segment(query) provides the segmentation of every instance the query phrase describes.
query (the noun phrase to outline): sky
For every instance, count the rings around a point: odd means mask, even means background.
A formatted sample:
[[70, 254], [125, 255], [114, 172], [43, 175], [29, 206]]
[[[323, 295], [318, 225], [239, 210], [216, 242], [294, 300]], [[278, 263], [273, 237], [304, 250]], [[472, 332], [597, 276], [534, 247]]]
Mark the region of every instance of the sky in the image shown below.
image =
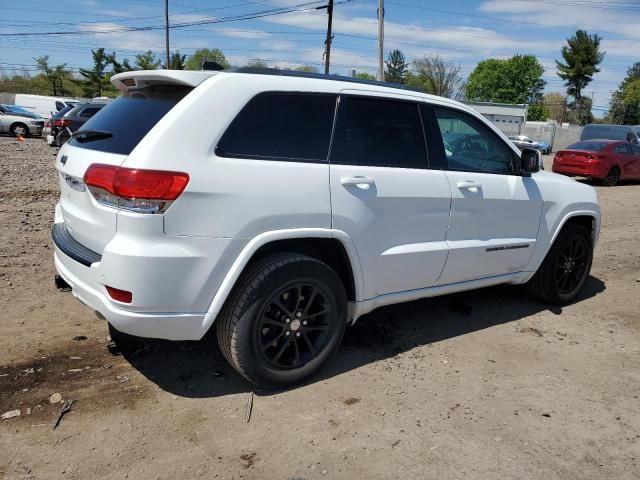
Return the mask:
[[[640, 59], [640, 0], [385, 0], [385, 52], [398, 47], [411, 60], [427, 55], [439, 55], [460, 65], [463, 76], [468, 75], [479, 61], [488, 58], [505, 58], [517, 54], [535, 54], [545, 69], [546, 91], [564, 92], [563, 82], [556, 74], [555, 62], [566, 39], [579, 28], [602, 36], [601, 48], [606, 54], [601, 70], [584, 92], [593, 97], [594, 114], [599, 117], [606, 113], [611, 95], [625, 75], [627, 68]], [[65, 63], [74, 70], [91, 65], [91, 48], [104, 47], [121, 59], [149, 49], [164, 55], [164, 0], [29, 0], [22, 9], [16, 1], [0, 0], [0, 74], [26, 70], [36, 73], [33, 57], [49, 55], [52, 64]], [[262, 59], [270, 66], [312, 65], [322, 70], [327, 13], [315, 7], [326, 4], [326, 0], [169, 0], [171, 25], [190, 24], [170, 31], [171, 48], [187, 55], [202, 47], [221, 49], [233, 65], [241, 65], [252, 59]], [[376, 74], [377, 68], [377, 0], [335, 0], [331, 62], [331, 73], [349, 74], [352, 69]], [[130, 31], [128, 28], [149, 27], [145, 30]]]

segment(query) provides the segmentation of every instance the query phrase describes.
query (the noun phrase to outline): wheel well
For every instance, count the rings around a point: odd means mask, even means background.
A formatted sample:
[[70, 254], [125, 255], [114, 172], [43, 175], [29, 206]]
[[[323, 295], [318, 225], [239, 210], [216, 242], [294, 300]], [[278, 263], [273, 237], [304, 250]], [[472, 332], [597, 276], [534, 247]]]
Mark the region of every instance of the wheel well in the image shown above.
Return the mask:
[[271, 254], [282, 252], [290, 252], [302, 254], [319, 260], [326, 264], [336, 272], [342, 282], [346, 292], [348, 300], [355, 301], [355, 282], [350, 260], [346, 251], [343, 245], [339, 240], [331, 238], [299, 238], [274, 241], [260, 247], [253, 255], [247, 265], [247, 267], [253, 264], [257, 261]]
[[572, 217], [561, 227], [564, 229], [569, 225], [580, 225], [586, 229], [590, 232], [592, 241], [594, 241], [595, 231], [595, 218], [587, 215], [581, 215], [579, 216]]

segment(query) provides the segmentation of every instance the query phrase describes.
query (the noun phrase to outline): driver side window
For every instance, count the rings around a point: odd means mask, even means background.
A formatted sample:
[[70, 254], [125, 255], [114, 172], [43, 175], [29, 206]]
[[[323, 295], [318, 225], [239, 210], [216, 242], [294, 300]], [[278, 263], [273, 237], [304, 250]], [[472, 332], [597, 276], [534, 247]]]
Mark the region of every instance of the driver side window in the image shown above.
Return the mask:
[[435, 107], [434, 110], [440, 132], [442, 136], [448, 168], [453, 170], [505, 174], [514, 174], [513, 154], [509, 148], [477, 120], [467, 114], [453, 110]]

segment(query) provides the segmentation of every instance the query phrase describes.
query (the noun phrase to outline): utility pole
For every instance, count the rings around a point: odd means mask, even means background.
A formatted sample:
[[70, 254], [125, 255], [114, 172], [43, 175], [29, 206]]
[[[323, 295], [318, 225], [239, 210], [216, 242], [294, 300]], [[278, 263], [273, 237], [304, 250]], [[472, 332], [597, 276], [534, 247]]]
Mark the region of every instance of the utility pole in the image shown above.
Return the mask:
[[327, 31], [325, 43], [324, 62], [325, 60], [325, 75], [329, 75], [330, 63], [330, 54], [332, 38], [332, 22], [333, 12], [334, 0], [328, 0], [328, 4], [324, 6], [318, 7], [315, 9], [319, 10], [323, 9], [327, 9], [328, 18]]
[[384, 0], [378, 0], [378, 80], [384, 83]]
[[378, 13], [378, 35], [379, 47], [378, 70], [378, 81], [384, 81], [384, 0], [379, 0]]
[[170, 58], [169, 35], [169, 9], [168, 0], [165, 0], [165, 36], [166, 58], [166, 69], [170, 69]]

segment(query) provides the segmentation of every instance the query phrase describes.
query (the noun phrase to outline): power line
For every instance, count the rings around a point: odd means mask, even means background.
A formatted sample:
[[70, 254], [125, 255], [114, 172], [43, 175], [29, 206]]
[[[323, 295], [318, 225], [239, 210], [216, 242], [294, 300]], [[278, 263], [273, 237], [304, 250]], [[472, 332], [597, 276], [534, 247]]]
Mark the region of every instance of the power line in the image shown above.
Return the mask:
[[[302, 3], [288, 7], [281, 7], [245, 14], [216, 18], [216, 19], [177, 23], [170, 25], [171, 29], [187, 28], [192, 26], [207, 25], [262, 18], [289, 13], [309, 11], [315, 9], [319, 1], [314, 1]], [[128, 33], [132, 32], [156, 30], [164, 28], [164, 26], [152, 25], [154, 26], [125, 27], [123, 28], [96, 30], [64, 31], [40, 32], [26, 32], [0, 33], [0, 37], [52, 36], [87, 35], [118, 33]], [[348, 3], [352, 0], [341, 0], [335, 5]]]

